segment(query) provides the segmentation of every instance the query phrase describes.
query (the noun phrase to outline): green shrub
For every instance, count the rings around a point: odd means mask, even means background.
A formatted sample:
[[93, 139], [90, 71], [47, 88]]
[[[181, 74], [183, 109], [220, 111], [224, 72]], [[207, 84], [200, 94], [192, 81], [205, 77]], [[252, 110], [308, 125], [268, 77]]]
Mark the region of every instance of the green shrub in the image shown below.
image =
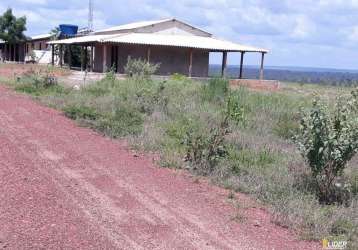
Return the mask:
[[109, 68], [105, 74], [105, 76], [103, 80], [103, 81], [107, 81], [108, 82], [112, 84], [110, 85], [113, 85], [116, 79], [115, 65], [114, 65], [110, 68]]
[[247, 120], [247, 119], [244, 107], [242, 107], [239, 99], [240, 97], [239, 96], [234, 94], [230, 94], [227, 101], [227, 107], [230, 118], [238, 125], [240, 124], [244, 126], [245, 128]]
[[68, 93], [65, 88], [57, 84], [57, 79], [53, 76], [52, 76], [51, 72], [48, 68], [45, 72], [37, 72], [30, 70], [26, 72], [20, 77], [16, 81], [14, 88], [17, 91], [26, 93], [30, 94], [34, 96], [38, 96], [52, 94], [64, 94]]
[[208, 84], [203, 86], [203, 99], [209, 101], [221, 101], [225, 100], [227, 93], [228, 95], [229, 89], [229, 82], [227, 79], [219, 78], [212, 78], [214, 79], [210, 79]]
[[197, 171], [202, 174], [209, 174], [213, 172], [217, 166], [218, 163], [227, 153], [225, 142], [225, 136], [229, 133], [228, 128], [228, 117], [225, 117], [218, 128], [211, 128], [209, 134], [196, 131], [188, 131], [184, 143], [187, 149], [186, 157], [186, 161], [190, 162], [193, 169]]
[[144, 120], [142, 114], [137, 110], [132, 107], [124, 105], [120, 105], [112, 111], [103, 115], [96, 124], [96, 129], [102, 132], [111, 137], [116, 138], [123, 136], [130, 135], [135, 135], [141, 132]]
[[129, 76], [132, 77], [139, 78], [143, 78], [147, 79], [151, 76], [156, 73], [160, 66], [159, 64], [152, 64], [144, 60], [140, 59], [133, 59], [129, 56], [128, 59], [126, 66], [124, 68], [125, 73]]
[[172, 79], [170, 80], [179, 81], [183, 81], [188, 80], [188, 77], [182, 74], [177, 73], [173, 73], [175, 74], [172, 74], [170, 78]]
[[63, 111], [66, 117], [70, 118], [75, 120], [78, 119], [95, 120], [99, 118], [100, 116], [96, 110], [94, 108], [85, 106], [68, 106], [64, 108]]
[[336, 195], [342, 193], [337, 188], [341, 189], [347, 186], [343, 183], [336, 183], [337, 177], [342, 176], [344, 170], [347, 164], [358, 151], [358, 118], [356, 110], [356, 98], [353, 93], [351, 97], [347, 99], [341, 97], [337, 101], [333, 113], [328, 111], [328, 108], [317, 98], [313, 101], [313, 105], [310, 111], [302, 114], [301, 125], [299, 133], [295, 138], [297, 145], [303, 156], [309, 164], [313, 176], [317, 183], [317, 192], [320, 202], [330, 204], [336, 202], [342, 202], [340, 197]]

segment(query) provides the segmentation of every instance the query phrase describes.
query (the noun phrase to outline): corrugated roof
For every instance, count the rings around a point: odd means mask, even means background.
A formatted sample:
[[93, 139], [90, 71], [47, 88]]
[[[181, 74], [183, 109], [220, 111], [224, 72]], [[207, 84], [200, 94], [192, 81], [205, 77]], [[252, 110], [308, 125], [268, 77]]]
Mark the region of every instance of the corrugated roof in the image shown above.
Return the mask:
[[155, 34], [147, 33], [126, 33], [119, 35], [93, 35], [49, 42], [49, 44], [75, 44], [95, 42], [106, 43], [131, 44], [161, 46], [165, 46], [178, 47], [202, 49], [212, 51], [231, 51], [260, 52], [268, 52], [268, 50], [245, 45], [243, 45], [211, 37], [194, 36], [176, 35]]
[[95, 31], [95, 33], [98, 33], [116, 31], [129, 30], [138, 28], [145, 27], [160, 23], [165, 22], [172, 20], [173, 19], [162, 19], [164, 20], [146, 21], [136, 22], [113, 27], [101, 30]]
[[106, 39], [114, 37], [119, 36], [118, 34], [114, 35], [92, 35], [76, 37], [67, 39], [57, 40], [51, 41], [47, 43], [50, 44], [78, 44], [85, 43], [100, 42], [104, 42], [105, 40]]
[[147, 33], [132, 33], [121, 36], [113, 37], [105, 40], [102, 42], [131, 44], [150, 45], [167, 46], [178, 47], [193, 48], [209, 50], [218, 51], [236, 51], [259, 52], [269, 52], [265, 49], [252, 47], [231, 42], [211, 37], [194, 36], [176, 35], [153, 34]]
[[47, 39], [52, 37], [54, 35], [50, 34], [42, 34], [40, 35], [32, 36], [30, 40], [34, 40]]

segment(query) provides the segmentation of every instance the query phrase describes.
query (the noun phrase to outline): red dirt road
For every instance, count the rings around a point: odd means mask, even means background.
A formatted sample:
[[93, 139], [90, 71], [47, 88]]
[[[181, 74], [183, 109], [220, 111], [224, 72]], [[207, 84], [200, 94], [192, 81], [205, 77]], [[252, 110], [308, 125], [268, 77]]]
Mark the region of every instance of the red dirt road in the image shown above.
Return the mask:
[[271, 223], [269, 214], [261, 208], [249, 208], [242, 212], [246, 218], [242, 221], [233, 219], [238, 212], [228, 201], [227, 191], [210, 185], [203, 181], [196, 182], [186, 174], [156, 167], [150, 156], [140, 155], [136, 157], [126, 148], [125, 143], [107, 139], [86, 128], [81, 128], [57, 111], [41, 106], [27, 97], [16, 94], [0, 86], [0, 248], [15, 249], [319, 249], [319, 243], [297, 241], [292, 233]]

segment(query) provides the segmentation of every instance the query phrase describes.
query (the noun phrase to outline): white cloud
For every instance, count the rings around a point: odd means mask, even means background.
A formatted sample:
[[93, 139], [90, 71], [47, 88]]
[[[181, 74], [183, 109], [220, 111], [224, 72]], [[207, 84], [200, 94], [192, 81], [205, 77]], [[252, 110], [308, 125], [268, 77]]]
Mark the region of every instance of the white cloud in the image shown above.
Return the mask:
[[315, 23], [310, 20], [307, 16], [302, 15], [297, 17], [295, 22], [295, 26], [291, 34], [292, 37], [295, 38], [300, 39], [304, 39], [308, 37], [313, 35], [316, 31]]
[[[353, 68], [351, 57], [358, 57], [358, 27], [357, 22], [358, 0], [221, 0], [183, 0], [179, 1], [165, 0], [136, 0], [128, 1], [108, 0], [104, 1], [94, 0], [95, 8], [94, 18], [95, 28], [101, 28], [139, 20], [147, 20], [171, 17], [176, 17], [207, 30], [215, 35], [234, 41], [268, 48], [272, 51], [268, 57], [268, 63], [277, 64], [287, 63], [289, 58], [298, 64], [312, 63], [316, 62], [320, 64], [329, 62], [333, 64], [339, 61], [342, 67], [349, 65]], [[17, 15], [26, 15], [28, 22], [28, 34], [32, 35], [47, 32], [60, 23], [70, 23], [77, 24], [82, 27], [87, 25], [87, 1], [81, 0], [0, 0], [0, 11], [4, 11], [7, 6], [12, 7]], [[343, 54], [352, 49], [351, 54], [342, 57], [338, 60], [326, 60], [330, 53], [318, 53], [323, 47], [327, 51], [332, 50], [332, 55], [336, 55], [337, 49]], [[292, 55], [293, 52], [298, 54], [293, 59]]]
[[49, 2], [46, 0], [17, 0], [18, 3], [27, 3], [37, 5], [45, 5]]

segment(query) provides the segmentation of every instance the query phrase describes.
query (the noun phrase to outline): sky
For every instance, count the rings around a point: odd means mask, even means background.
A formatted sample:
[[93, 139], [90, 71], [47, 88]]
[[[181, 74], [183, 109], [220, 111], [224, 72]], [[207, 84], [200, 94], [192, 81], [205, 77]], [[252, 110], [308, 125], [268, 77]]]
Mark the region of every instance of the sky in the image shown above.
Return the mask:
[[[315, 67], [346, 69], [358, 69], [358, 0], [191, 0], [133, 0], [129, 1], [117, 0], [94, 0], [94, 28], [99, 29], [136, 21], [151, 20], [156, 20], [173, 17], [208, 31], [218, 37], [239, 43], [269, 49], [270, 53], [265, 58], [265, 65], [276, 66], [292, 66]], [[0, 13], [4, 12], [7, 8], [11, 7], [16, 15], [27, 15], [27, 35], [35, 35], [47, 33], [53, 28], [62, 23], [78, 24], [81, 28], [87, 26], [88, 12], [88, 0], [0, 0]], [[246, 56], [245, 64], [259, 65], [261, 56], [253, 54]], [[240, 56], [238, 53], [230, 53], [228, 59], [230, 64], [238, 64]], [[211, 63], [220, 63], [220, 54], [211, 56]]]

